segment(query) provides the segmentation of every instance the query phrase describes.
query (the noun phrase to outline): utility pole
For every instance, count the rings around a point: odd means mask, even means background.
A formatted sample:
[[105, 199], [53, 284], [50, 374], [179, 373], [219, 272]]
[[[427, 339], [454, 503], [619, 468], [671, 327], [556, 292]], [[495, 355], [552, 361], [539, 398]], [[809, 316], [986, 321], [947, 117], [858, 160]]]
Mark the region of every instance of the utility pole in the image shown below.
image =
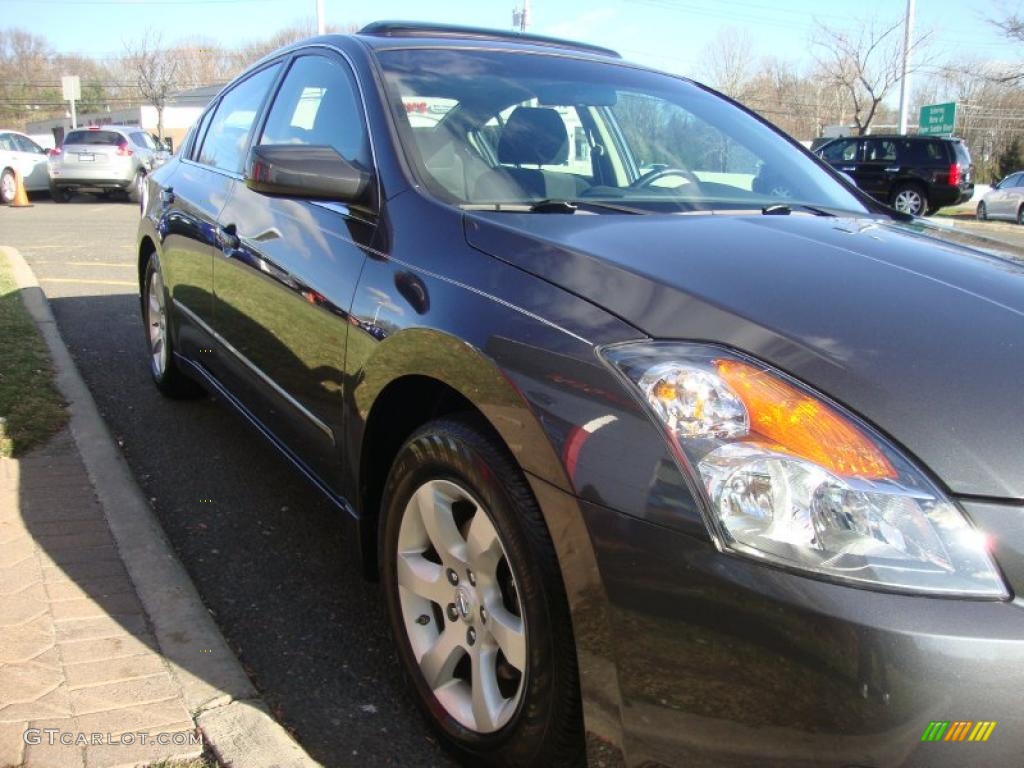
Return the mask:
[[900, 104], [899, 113], [899, 134], [906, 135], [908, 127], [908, 112], [910, 108], [910, 59], [915, 8], [915, 0], [907, 0], [904, 30], [904, 41], [901, 66]]
[[324, 35], [326, 31], [326, 27], [324, 15], [324, 0], [316, 0], [316, 8], [317, 30], [318, 35]]
[[513, 28], [521, 33], [526, 33], [529, 22], [530, 0], [523, 0], [523, 4], [522, 8], [513, 8]]

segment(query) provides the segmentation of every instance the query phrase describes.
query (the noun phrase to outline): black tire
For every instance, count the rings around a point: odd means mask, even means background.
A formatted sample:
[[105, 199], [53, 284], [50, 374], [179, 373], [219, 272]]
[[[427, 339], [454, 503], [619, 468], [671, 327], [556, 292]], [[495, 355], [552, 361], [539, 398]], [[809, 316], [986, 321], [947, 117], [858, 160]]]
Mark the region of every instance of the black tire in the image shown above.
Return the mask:
[[[921, 185], [912, 183], [905, 183], [897, 186], [893, 191], [891, 197], [891, 205], [897, 209], [915, 216], [921, 216], [925, 215], [930, 205], [926, 191]], [[904, 207], [900, 207], [901, 196], [909, 196], [913, 195], [917, 198], [917, 210], [910, 210]]]
[[987, 220], [987, 207], [983, 200], [978, 204], [976, 212], [976, 219], [982, 221]]
[[[416, 694], [417, 702], [444, 744], [467, 764], [524, 768], [531, 766], [585, 766], [585, 752], [575, 646], [567, 602], [557, 558], [540, 511], [519, 466], [485, 425], [468, 416], [441, 419], [425, 425], [408, 439], [396, 457], [388, 477], [381, 506], [380, 563], [388, 615], [400, 660]], [[460, 724], [437, 699], [420, 670], [403, 621], [397, 578], [397, 546], [403, 513], [413, 493], [430, 480], [446, 480], [465, 488], [480, 502], [497, 533], [515, 581], [526, 630], [526, 661], [519, 704], [512, 717], [498, 730], [487, 734], [469, 729]], [[439, 620], [448, 627], [443, 612]]]
[[160, 274], [160, 284], [163, 285], [160, 263], [157, 254], [153, 253], [148, 259], [144, 275], [141, 308], [147, 348], [150, 352], [149, 363], [150, 373], [157, 388], [165, 396], [176, 399], [188, 399], [202, 396], [203, 390], [199, 384], [182, 372], [174, 356], [174, 352], [170, 318], [171, 306], [165, 288], [162, 292], [164, 302], [165, 328], [163, 341], [165, 358], [161, 369], [155, 361], [153, 347], [149, 332], [152, 323], [158, 322], [156, 318], [151, 317], [150, 305], [148, 300], [154, 277]]
[[61, 204], [69, 202], [72, 196], [71, 190], [66, 187], [57, 186], [51, 183], [49, 187], [51, 199], [56, 203]]
[[1024, 204], [1018, 210], [1016, 219], [1016, 223], [1019, 225], [1024, 226]]
[[145, 174], [140, 168], [136, 173], [130, 186], [125, 189], [125, 193], [129, 202], [138, 205], [141, 201], [142, 192], [141, 188], [145, 178]]
[[13, 169], [7, 168], [0, 174], [0, 202], [6, 205], [12, 203], [15, 195], [7, 190], [13, 190], [16, 183], [16, 177]]

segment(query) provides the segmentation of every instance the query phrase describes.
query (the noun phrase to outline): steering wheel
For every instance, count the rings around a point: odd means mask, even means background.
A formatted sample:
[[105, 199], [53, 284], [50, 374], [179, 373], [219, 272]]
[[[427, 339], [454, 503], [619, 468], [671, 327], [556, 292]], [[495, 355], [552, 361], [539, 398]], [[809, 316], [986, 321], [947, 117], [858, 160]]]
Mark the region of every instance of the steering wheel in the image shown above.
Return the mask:
[[640, 189], [648, 187], [654, 182], [660, 179], [671, 176], [677, 176], [685, 179], [699, 188], [700, 182], [696, 175], [689, 170], [670, 167], [665, 167], [651, 170], [637, 178], [629, 186], [634, 189]]

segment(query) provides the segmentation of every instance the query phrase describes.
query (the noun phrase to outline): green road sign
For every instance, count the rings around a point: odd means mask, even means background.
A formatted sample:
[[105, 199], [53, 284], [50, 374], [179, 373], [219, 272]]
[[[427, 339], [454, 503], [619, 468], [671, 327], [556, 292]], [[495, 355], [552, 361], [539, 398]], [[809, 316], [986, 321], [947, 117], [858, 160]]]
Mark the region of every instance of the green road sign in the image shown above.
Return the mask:
[[919, 135], [951, 135], [954, 131], [955, 125], [956, 103], [943, 103], [924, 106], [920, 109], [919, 124]]

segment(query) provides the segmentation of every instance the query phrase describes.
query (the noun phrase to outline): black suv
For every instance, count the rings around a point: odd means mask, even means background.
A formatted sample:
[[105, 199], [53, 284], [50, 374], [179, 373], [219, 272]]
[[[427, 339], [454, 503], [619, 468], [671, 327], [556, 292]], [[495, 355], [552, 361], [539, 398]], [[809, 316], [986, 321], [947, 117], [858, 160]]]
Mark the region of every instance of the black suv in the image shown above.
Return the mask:
[[[1024, 356], [1013, 345], [1024, 336], [1024, 269], [1008, 253], [881, 205], [755, 114], [700, 85], [624, 62], [612, 51], [533, 36], [391, 23], [298, 43], [264, 58], [222, 90], [172, 160], [149, 176], [136, 253], [149, 367], [158, 388], [172, 397], [193, 394], [200, 383], [238, 411], [337, 506], [359, 563], [382, 582], [383, 609], [416, 700], [443, 740], [472, 766], [581, 766], [589, 744], [603, 763], [619, 766], [888, 766], [1019, 765], [1024, 749], [1024, 601], [1024, 536], [1021, 525]], [[956, 719], [953, 737], [995, 735], [986, 744], [931, 744]]]
[[815, 153], [838, 170], [851, 176], [859, 187], [877, 199], [914, 216], [934, 213], [940, 208], [969, 201], [974, 193], [973, 166], [966, 144], [958, 138], [892, 135], [869, 135], [871, 136], [838, 138], [816, 149]]

